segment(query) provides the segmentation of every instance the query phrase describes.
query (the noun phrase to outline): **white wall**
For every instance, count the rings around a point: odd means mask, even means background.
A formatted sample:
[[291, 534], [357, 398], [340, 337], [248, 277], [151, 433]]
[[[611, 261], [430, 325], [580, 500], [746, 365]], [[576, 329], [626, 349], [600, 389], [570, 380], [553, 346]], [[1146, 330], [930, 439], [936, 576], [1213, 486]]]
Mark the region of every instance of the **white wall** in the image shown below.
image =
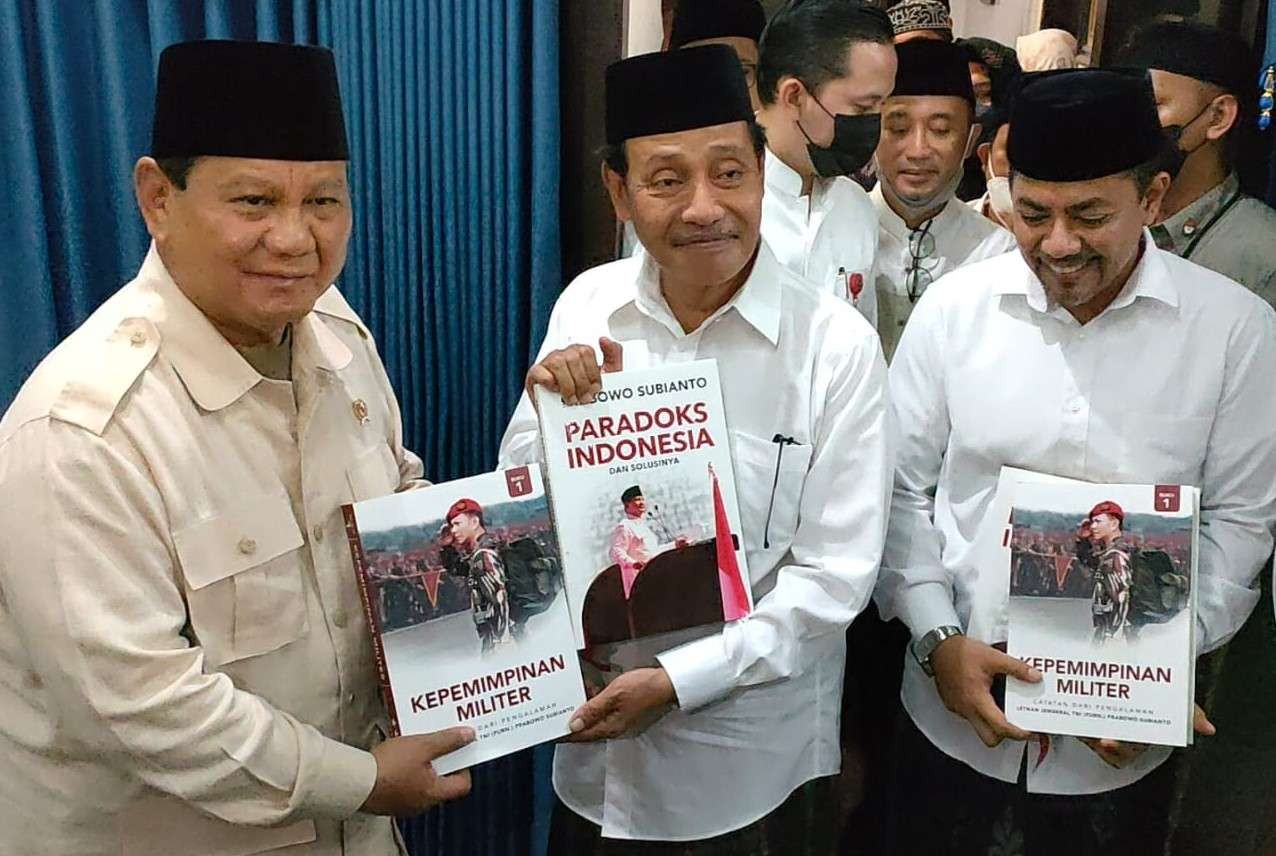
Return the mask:
[[[625, 0], [624, 9], [624, 27], [623, 52], [625, 57], [660, 51], [663, 41], [663, 29], [661, 11], [661, 0]], [[579, 2], [589, 2], [589, 0], [579, 0]], [[568, 0], [568, 2], [577, 2], [577, 0]]]
[[954, 24], [955, 35], [959, 37], [981, 37], [991, 39], [1013, 48], [1019, 36], [1034, 32], [1039, 28], [1042, 0], [996, 0], [995, 5], [990, 5], [984, 0], [951, 0], [950, 8]]

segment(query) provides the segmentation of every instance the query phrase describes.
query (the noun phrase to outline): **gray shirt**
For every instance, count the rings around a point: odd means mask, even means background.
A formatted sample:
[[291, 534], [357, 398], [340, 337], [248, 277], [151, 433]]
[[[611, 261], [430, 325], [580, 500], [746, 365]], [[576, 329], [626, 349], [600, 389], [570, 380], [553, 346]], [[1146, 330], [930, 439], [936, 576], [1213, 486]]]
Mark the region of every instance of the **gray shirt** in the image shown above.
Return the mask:
[[1276, 212], [1264, 203], [1241, 192], [1236, 174], [1232, 173], [1222, 183], [1164, 222], [1151, 227], [1153, 237], [1159, 247], [1233, 279], [1257, 294], [1270, 304], [1276, 307]]

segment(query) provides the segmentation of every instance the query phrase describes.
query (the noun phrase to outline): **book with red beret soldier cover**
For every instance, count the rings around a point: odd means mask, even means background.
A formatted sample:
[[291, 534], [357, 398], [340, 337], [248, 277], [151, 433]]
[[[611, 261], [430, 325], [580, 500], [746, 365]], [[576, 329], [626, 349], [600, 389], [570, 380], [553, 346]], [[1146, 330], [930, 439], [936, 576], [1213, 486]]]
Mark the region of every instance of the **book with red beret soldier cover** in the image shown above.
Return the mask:
[[1010, 723], [1039, 735], [1063, 735], [1172, 746], [1190, 746], [1193, 737], [1196, 571], [1200, 492], [1188, 485], [1098, 484], [1013, 472], [1003, 477], [999, 492], [1009, 491], [1009, 522], [1002, 534], [999, 553], [1008, 578], [1007, 654], [1026, 662], [1043, 675], [1040, 684], [1007, 679], [1006, 714]]
[[476, 741], [433, 762], [437, 773], [444, 774], [567, 735], [570, 716], [585, 699], [557, 543], [540, 468], [532, 466], [466, 478], [344, 506], [347, 534], [375, 653], [384, 700], [395, 735], [427, 733], [461, 724], [475, 728]]

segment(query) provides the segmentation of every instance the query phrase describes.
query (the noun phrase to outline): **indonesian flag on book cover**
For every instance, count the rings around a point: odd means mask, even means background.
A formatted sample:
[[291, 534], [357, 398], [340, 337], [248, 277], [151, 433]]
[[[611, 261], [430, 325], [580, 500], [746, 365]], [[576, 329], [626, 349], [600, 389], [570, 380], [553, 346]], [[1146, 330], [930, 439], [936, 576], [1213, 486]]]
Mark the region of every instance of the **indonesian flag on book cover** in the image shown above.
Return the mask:
[[714, 509], [716, 552], [724, 621], [734, 621], [749, 614], [749, 599], [740, 571], [734, 547], [734, 542], [717, 475], [710, 464], [709, 469], [712, 482]]

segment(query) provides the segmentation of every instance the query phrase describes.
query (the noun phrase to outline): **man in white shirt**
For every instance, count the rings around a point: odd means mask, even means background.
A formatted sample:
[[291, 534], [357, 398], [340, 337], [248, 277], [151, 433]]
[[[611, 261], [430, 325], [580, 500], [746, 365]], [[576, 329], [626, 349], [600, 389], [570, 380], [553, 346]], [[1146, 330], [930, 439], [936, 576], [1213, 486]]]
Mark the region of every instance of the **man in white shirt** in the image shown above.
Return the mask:
[[628, 598], [636, 576], [659, 549], [660, 540], [644, 519], [646, 512], [646, 501], [640, 488], [635, 485], [625, 490], [620, 497], [625, 516], [616, 526], [609, 541], [608, 557], [620, 567], [624, 596]]
[[[890, 530], [876, 599], [885, 614], [902, 617], [915, 636], [901, 694], [908, 714], [898, 745], [891, 854], [982, 852], [1008, 809], [1023, 832], [1026, 854], [1162, 854], [1173, 782], [1168, 748], [1059, 737], [1040, 739], [1008, 724], [993, 696], [1004, 675], [1039, 681], [1040, 676], [995, 648], [1006, 638], [1008, 582], [974, 563], [975, 543], [1003, 464], [1095, 482], [1198, 485], [1203, 491], [1196, 627], [1199, 651], [1212, 650], [1236, 632], [1258, 600], [1254, 578], [1271, 552], [1276, 509], [1276, 398], [1270, 372], [1276, 358], [1276, 313], [1239, 284], [1159, 250], [1146, 234], [1170, 181], [1160, 165], [1166, 149], [1148, 80], [1107, 71], [1075, 70], [1046, 73], [1026, 83], [1014, 106], [1009, 144], [1019, 251], [960, 269], [935, 285], [915, 311], [891, 366], [892, 395], [900, 438]], [[1198, 708], [1197, 733], [1213, 730]]]
[[430, 761], [474, 739], [470, 728], [388, 740], [371, 643], [345, 539], [340, 505], [420, 485], [422, 461], [404, 447], [398, 405], [368, 330], [333, 285], [344, 263], [352, 220], [347, 174], [348, 150], [334, 60], [326, 49], [268, 43], [212, 41], [172, 44], [160, 56], [151, 153], [135, 165], [136, 198], [154, 243], [138, 273], [38, 366], [0, 422], [0, 798], [0, 852], [7, 854], [179, 853], [198, 856], [257, 853], [392, 856], [402, 845], [388, 814], [411, 815], [469, 790], [468, 773], [436, 777]]
[[[625, 671], [575, 714], [572, 741], [556, 747], [554, 783], [560, 802], [551, 833], [551, 853], [630, 853], [623, 839], [641, 839], [634, 853], [827, 853], [835, 820], [824, 783], [839, 767], [838, 722], [846, 627], [868, 601], [884, 535], [890, 476], [884, 360], [871, 327], [846, 304], [818, 290], [778, 263], [759, 235], [763, 188], [763, 148], [738, 62], [725, 46], [707, 46], [630, 58], [608, 69], [606, 183], [619, 219], [633, 221], [645, 252], [586, 272], [567, 287], [554, 309], [544, 344], [526, 382], [558, 391], [569, 404], [591, 399], [599, 388], [598, 342], [606, 371], [716, 358], [720, 376], [755, 608], [752, 614], [705, 636], [705, 630], [626, 643], [590, 655]], [[507, 429], [500, 453], [501, 465], [532, 461], [541, 453], [532, 399], [524, 395]]]
[[1014, 236], [969, 208], [954, 196], [964, 174], [964, 164], [979, 138], [981, 125], [974, 121], [975, 99], [965, 54], [951, 43], [919, 39], [897, 46], [898, 64], [895, 89], [883, 107], [881, 139], [876, 154], [879, 183], [870, 194], [880, 219], [876, 282], [879, 332], [887, 359], [891, 359], [914, 304], [930, 284], [945, 273], [969, 263], [1005, 253], [1015, 247]]
[[762, 235], [781, 263], [826, 291], [855, 305], [871, 323], [876, 323], [876, 295], [873, 288], [877, 217], [865, 191], [849, 177], [868, 163], [880, 137], [880, 106], [893, 87], [896, 63], [890, 21], [882, 11], [848, 0], [808, 0], [785, 5], [769, 22], [761, 41], [758, 69], [758, 94], [763, 105], [756, 118], [766, 132], [765, 196], [763, 200]]

